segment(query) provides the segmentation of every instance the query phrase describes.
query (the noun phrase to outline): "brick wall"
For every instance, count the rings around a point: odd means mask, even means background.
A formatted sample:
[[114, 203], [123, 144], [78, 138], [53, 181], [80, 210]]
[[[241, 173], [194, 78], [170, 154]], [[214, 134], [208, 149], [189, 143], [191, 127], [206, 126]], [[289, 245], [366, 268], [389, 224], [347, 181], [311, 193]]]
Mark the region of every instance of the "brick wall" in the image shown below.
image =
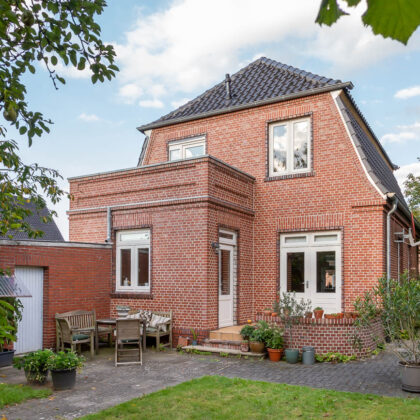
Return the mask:
[[[302, 349], [303, 346], [314, 346], [317, 354], [323, 354], [331, 352], [336, 352], [347, 355], [354, 355], [361, 357], [369, 355], [372, 351], [376, 349], [377, 345], [384, 342], [384, 336], [382, 327], [379, 319], [373, 322], [371, 327], [357, 327], [354, 325], [355, 319], [313, 319], [302, 319], [298, 325], [294, 325], [292, 329], [293, 342], [293, 348]], [[256, 320], [263, 320], [281, 325], [281, 321], [278, 317], [274, 317], [258, 314]], [[290, 348], [292, 346], [288, 330], [286, 329], [284, 333], [284, 348]], [[358, 344], [353, 341], [356, 336], [358, 340]]]
[[43, 309], [43, 347], [55, 347], [55, 314], [78, 309], [90, 310], [95, 309], [98, 318], [110, 317], [111, 266], [111, 248], [104, 245], [97, 246], [67, 243], [49, 246], [43, 245], [36, 245], [36, 242], [30, 242], [31, 245], [25, 245], [25, 241], [16, 242], [8, 241], [0, 241], [0, 268], [14, 271], [16, 266], [44, 267]]
[[[238, 301], [236, 317], [239, 324], [256, 315], [257, 311], [272, 305], [279, 287], [279, 237], [282, 232], [337, 230], [342, 231], [342, 309], [350, 311], [355, 298], [371, 287], [385, 271], [385, 219], [388, 206], [366, 175], [330, 94], [326, 93], [178, 124], [153, 130], [143, 163], [145, 167], [70, 180], [71, 193], [76, 197], [71, 203], [70, 222], [70, 239], [100, 242], [106, 238], [106, 206], [114, 206], [112, 220], [114, 230], [149, 226], [153, 229], [152, 274], [152, 293], [149, 297], [112, 295], [112, 308], [121, 303], [147, 309], [175, 310], [175, 329], [180, 332], [193, 326], [204, 333], [209, 329], [217, 327], [218, 307], [217, 256], [209, 245], [218, 239], [218, 228], [225, 227], [235, 230], [238, 235]], [[312, 129], [312, 170], [309, 174], [272, 179], [267, 174], [268, 122], [310, 116]], [[180, 162], [165, 163], [168, 159], [168, 141], [205, 134], [207, 153], [225, 161], [227, 165], [208, 157]], [[394, 219], [408, 227], [408, 222], [398, 213]], [[232, 168], [228, 164], [251, 175], [255, 180]], [[117, 207], [132, 203], [130, 207]]]

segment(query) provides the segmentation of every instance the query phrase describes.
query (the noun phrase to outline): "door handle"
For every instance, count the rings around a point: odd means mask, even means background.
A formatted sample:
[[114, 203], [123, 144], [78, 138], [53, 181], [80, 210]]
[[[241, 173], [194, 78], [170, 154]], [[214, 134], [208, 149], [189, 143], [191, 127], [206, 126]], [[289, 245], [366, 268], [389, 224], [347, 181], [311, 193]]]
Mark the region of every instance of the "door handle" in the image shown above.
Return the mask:
[[306, 281], [306, 287], [308, 290], [309, 286], [309, 281]]

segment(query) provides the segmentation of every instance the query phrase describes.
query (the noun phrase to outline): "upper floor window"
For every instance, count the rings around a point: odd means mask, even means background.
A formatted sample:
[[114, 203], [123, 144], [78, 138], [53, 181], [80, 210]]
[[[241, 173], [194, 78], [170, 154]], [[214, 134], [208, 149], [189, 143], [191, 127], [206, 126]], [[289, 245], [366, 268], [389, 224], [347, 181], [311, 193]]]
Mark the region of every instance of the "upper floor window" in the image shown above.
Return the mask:
[[150, 292], [150, 229], [143, 229], [141, 230], [121, 231], [117, 233], [117, 245], [116, 250], [117, 254], [116, 263], [116, 289], [122, 291], [129, 291]]
[[310, 156], [310, 118], [304, 118], [284, 122], [274, 123], [269, 126], [269, 176], [279, 176], [310, 171], [311, 167]]
[[186, 139], [174, 141], [169, 143], [169, 161], [198, 157], [204, 155], [205, 155], [205, 137], [198, 137], [194, 138]]

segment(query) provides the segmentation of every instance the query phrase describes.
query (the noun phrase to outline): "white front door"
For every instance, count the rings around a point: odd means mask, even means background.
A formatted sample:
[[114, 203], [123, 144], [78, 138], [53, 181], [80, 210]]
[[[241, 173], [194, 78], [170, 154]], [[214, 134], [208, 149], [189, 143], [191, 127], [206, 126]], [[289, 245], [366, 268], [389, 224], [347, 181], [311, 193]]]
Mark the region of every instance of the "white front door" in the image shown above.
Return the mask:
[[42, 349], [43, 331], [43, 268], [37, 267], [15, 267], [15, 275], [18, 280], [26, 286], [32, 296], [30, 297], [19, 298], [23, 305], [22, 320], [18, 323], [17, 340], [15, 347], [16, 353], [24, 353], [37, 350]]
[[319, 306], [323, 308], [326, 313], [334, 313], [341, 312], [341, 237], [340, 232], [315, 232], [317, 233], [289, 234], [281, 236], [280, 268], [280, 292], [295, 292], [298, 298], [311, 299], [312, 309]]
[[234, 318], [233, 317], [233, 253], [234, 248], [233, 245], [220, 244], [219, 255], [219, 327], [224, 327], [233, 325]]

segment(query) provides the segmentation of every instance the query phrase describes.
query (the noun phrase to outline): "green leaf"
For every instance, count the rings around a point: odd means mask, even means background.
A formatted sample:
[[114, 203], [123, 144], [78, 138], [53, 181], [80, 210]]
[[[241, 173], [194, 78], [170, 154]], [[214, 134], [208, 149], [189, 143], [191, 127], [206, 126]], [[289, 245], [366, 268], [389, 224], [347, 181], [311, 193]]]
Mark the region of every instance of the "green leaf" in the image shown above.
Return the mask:
[[23, 126], [19, 128], [19, 131], [20, 135], [24, 135], [26, 133], [27, 129], [27, 127]]
[[345, 12], [338, 6], [337, 0], [322, 0], [318, 15], [315, 22], [321, 25], [324, 24], [330, 26], [337, 21], [340, 17], [344, 15], [349, 15]]
[[53, 55], [52, 57], [51, 55], [51, 63], [55, 66], [57, 65], [58, 61], [57, 57]]
[[391, 38], [401, 42], [406, 45], [409, 39], [413, 33], [420, 24], [420, 0], [394, 0], [390, 1], [376, 0], [368, 0], [368, 8], [362, 17], [364, 24], [371, 26], [375, 35], [381, 34], [384, 38]]

